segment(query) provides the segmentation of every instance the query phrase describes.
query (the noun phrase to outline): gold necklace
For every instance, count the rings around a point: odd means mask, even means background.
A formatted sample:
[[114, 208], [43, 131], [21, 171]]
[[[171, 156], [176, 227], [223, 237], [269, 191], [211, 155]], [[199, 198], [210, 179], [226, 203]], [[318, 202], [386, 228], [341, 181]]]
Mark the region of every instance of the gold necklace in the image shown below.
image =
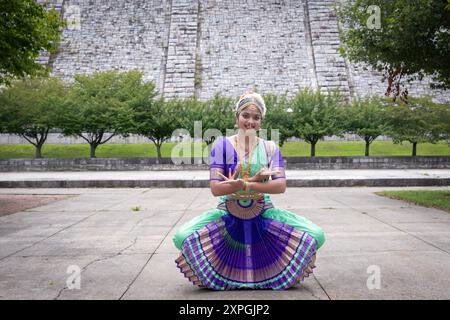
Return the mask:
[[237, 151], [238, 159], [240, 163], [242, 172], [242, 177], [244, 181], [246, 181], [250, 178], [251, 174], [250, 169], [251, 171], [251, 165], [252, 155], [254, 150], [249, 145], [249, 150], [248, 154], [249, 154], [247, 163], [247, 167], [244, 172], [244, 166], [245, 148], [245, 144], [244, 147], [244, 156], [241, 157], [239, 154], [239, 150], [240, 150], [237, 135], [236, 138], [236, 147]]
[[[236, 138], [236, 147], [238, 158], [239, 161], [241, 165], [242, 174], [242, 178], [246, 183], [249, 178], [250, 178], [251, 174], [250, 169], [251, 171], [251, 165], [252, 155], [254, 150], [249, 146], [249, 155], [247, 163], [247, 167], [244, 171], [244, 159], [245, 153], [243, 157], [240, 157], [239, 152], [239, 145], [237, 135]], [[240, 193], [236, 192], [231, 194], [233, 195], [232, 196], [238, 199], [243, 200], [248, 200], [261, 198], [264, 194], [257, 192], [250, 192], [246, 191], [242, 193]], [[245, 144], [244, 146], [244, 154], [245, 152]]]

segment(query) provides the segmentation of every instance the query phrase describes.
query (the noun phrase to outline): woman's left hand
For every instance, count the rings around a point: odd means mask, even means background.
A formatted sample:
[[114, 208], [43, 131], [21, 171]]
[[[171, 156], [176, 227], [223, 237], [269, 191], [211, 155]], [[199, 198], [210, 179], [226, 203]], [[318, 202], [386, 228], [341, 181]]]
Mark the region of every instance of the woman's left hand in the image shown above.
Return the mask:
[[274, 171], [271, 171], [267, 169], [263, 168], [256, 174], [256, 175], [248, 179], [249, 182], [260, 182], [267, 179], [267, 178], [272, 175], [280, 172], [278, 170]]

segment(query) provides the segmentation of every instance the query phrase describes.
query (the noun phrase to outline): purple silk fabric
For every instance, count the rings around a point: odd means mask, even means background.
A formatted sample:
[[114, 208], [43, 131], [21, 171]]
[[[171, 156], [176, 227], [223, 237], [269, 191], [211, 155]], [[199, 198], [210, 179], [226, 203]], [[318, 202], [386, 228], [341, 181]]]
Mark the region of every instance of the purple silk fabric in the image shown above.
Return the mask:
[[[215, 168], [223, 170], [225, 176], [228, 176], [229, 172], [234, 172], [235, 169], [238, 163], [238, 156], [236, 150], [229, 140], [225, 137], [221, 137], [217, 139], [211, 153], [209, 169]], [[272, 160], [272, 168], [284, 168], [284, 162], [280, 151], [277, 146]], [[264, 148], [267, 154], [266, 144], [262, 141], [261, 143], [264, 143]], [[223, 179], [213, 178], [210, 180], [217, 180], [222, 181]]]

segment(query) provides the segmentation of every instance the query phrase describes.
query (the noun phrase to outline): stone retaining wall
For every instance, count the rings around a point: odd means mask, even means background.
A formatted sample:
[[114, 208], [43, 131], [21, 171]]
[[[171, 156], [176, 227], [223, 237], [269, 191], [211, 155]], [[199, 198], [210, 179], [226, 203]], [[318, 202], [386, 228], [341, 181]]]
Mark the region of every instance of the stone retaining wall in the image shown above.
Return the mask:
[[[0, 172], [23, 171], [121, 171], [136, 170], [140, 171], [157, 170], [208, 170], [208, 164], [197, 164], [202, 162], [201, 158], [191, 159], [190, 164], [187, 164], [189, 159], [185, 159], [184, 164], [180, 165], [174, 165], [170, 158], [163, 158], [160, 164], [156, 164], [156, 158], [66, 158], [61, 159], [47, 158], [41, 159], [0, 159]], [[307, 170], [314, 169], [415, 169], [419, 168], [436, 169], [443, 169], [450, 168], [450, 156], [418, 156], [414, 157], [408, 156], [382, 157], [358, 157], [345, 156], [341, 157], [285, 157], [284, 160], [287, 169], [303, 169]]]
[[[333, 6], [343, 0], [173, 0], [135, 0], [113, 1], [91, 0], [51, 0], [49, 5], [55, 6], [60, 10], [70, 6], [78, 8], [80, 18], [78, 27], [64, 29], [55, 59], [48, 59], [44, 54], [39, 61], [50, 64], [54, 74], [70, 81], [75, 74], [114, 69], [119, 70], [139, 69], [143, 71], [145, 80], [154, 80], [158, 91], [168, 97], [188, 97], [194, 95], [201, 99], [209, 99], [218, 91], [233, 97], [239, 96], [246, 90], [255, 88], [262, 93], [273, 92], [278, 94], [287, 93], [289, 97], [302, 88], [318, 88], [322, 91], [339, 88], [343, 94], [353, 96], [370, 94], [383, 95], [386, 88], [380, 73], [351, 63], [340, 56], [337, 51], [340, 44], [337, 19]], [[430, 94], [439, 102], [450, 101], [450, 91], [431, 90], [428, 85], [429, 80], [408, 84], [410, 96]]]

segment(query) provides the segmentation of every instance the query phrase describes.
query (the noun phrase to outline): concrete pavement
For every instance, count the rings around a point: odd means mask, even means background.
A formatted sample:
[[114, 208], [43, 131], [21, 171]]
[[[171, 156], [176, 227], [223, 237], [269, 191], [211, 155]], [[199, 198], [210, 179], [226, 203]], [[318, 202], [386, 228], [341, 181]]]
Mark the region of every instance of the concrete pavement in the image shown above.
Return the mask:
[[[450, 187], [371, 188], [365, 187], [341, 188], [288, 188], [285, 194], [271, 196], [275, 205], [306, 217], [322, 227], [326, 234], [326, 242], [318, 254], [315, 274], [298, 287], [285, 291], [247, 291], [215, 292], [195, 287], [185, 279], [176, 267], [174, 261], [178, 253], [171, 240], [173, 234], [183, 223], [216, 205], [217, 201], [206, 188], [170, 189], [136, 188], [92, 189], [0, 189], [0, 194], [72, 194], [69, 198], [13, 214], [0, 217], [0, 299], [244, 299], [450, 299], [450, 212], [422, 207], [376, 195], [374, 191], [389, 190], [424, 189], [450, 190]], [[70, 288], [71, 279], [80, 279], [79, 287]]]

